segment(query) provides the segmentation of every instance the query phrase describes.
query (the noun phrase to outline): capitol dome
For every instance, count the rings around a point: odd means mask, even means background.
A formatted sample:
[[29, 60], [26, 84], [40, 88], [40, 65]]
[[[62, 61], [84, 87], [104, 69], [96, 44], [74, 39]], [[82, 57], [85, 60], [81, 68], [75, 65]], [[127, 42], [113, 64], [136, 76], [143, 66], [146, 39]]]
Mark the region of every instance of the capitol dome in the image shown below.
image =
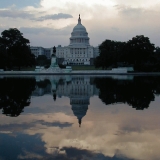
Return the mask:
[[79, 14], [78, 24], [73, 28], [73, 30], [71, 34], [70, 42], [70, 46], [77, 45], [89, 45], [89, 39], [88, 34], [85, 27], [81, 24], [81, 19]]
[[[73, 29], [73, 30], [72, 34], [73, 33], [77, 31], [80, 31], [84, 33], [86, 32], [86, 28], [81, 24], [81, 20], [79, 18], [78, 23]], [[79, 23], [79, 21], [80, 21], [80, 22]]]

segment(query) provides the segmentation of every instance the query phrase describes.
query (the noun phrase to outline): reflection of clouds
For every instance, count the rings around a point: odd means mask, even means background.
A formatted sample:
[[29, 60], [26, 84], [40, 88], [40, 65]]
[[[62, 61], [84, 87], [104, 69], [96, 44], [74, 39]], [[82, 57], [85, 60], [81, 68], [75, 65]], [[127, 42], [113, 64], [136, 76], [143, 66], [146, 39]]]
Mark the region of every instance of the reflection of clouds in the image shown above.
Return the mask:
[[110, 157], [106, 156], [102, 153], [99, 153], [93, 152], [89, 150], [85, 149], [81, 149], [73, 147], [65, 147], [61, 148], [52, 148], [52, 154], [50, 154], [43, 156], [40, 155], [35, 153], [24, 151], [23, 152], [24, 155], [21, 155], [21, 154], [17, 157], [20, 159], [36, 159], [51, 160], [49, 159], [56, 160], [88, 160], [120, 160], [124, 159], [126, 160], [130, 160], [130, 159], [122, 157], [122, 156], [119, 158], [115, 156], [114, 157]]
[[1, 133], [6, 134], [11, 134], [13, 132], [9, 131], [7, 131], [3, 130], [5, 131], [0, 131], [0, 135]]
[[[133, 158], [138, 159], [141, 157], [141, 159], [154, 159], [157, 154], [159, 157], [159, 153], [157, 148], [159, 148], [160, 146], [157, 142], [158, 136], [160, 131], [158, 130], [149, 131], [151, 130], [145, 130], [140, 132], [134, 131], [130, 133], [123, 133], [122, 135], [123, 129], [122, 132], [120, 127], [119, 129], [119, 124], [121, 124], [120, 120], [120, 118], [118, 123], [118, 121], [114, 123], [113, 122], [101, 121], [96, 122], [94, 121], [91, 122], [93, 127], [89, 127], [84, 123], [82, 128], [77, 130], [77, 125], [72, 126], [72, 130], [65, 128], [62, 131], [60, 128], [56, 128], [50, 127], [46, 129], [31, 130], [27, 133], [32, 134], [41, 133], [42, 135], [42, 141], [45, 142], [45, 145], [47, 153], [53, 153], [52, 147], [56, 147], [63, 148], [64, 146], [66, 147], [70, 147], [70, 146], [81, 149], [84, 149], [96, 152], [100, 152], [107, 156], [112, 157], [116, 154], [119, 155], [123, 155], [129, 158]], [[155, 148], [153, 152], [152, 148]], [[122, 134], [117, 134], [119, 132]], [[152, 154], [149, 153], [152, 152]]]
[[[77, 150], [77, 153], [85, 153], [81, 151], [85, 151], [89, 153], [84, 155], [89, 158], [90, 153], [92, 160], [97, 158], [99, 154], [97, 153], [101, 153], [102, 159], [110, 159], [115, 156], [120, 157], [122, 156], [127, 158], [139, 160], [140, 159], [146, 160], [157, 159], [160, 157], [159, 149], [160, 145], [159, 134], [160, 136], [160, 127], [159, 120], [160, 122], [159, 112], [160, 112], [159, 108], [154, 108], [153, 103], [151, 103], [150, 108], [144, 111], [137, 111], [133, 109], [129, 106], [125, 104], [107, 105], [103, 104], [97, 97], [93, 97], [90, 101], [89, 109], [88, 109], [87, 114], [83, 119], [81, 128], [78, 127], [77, 118], [66, 113], [71, 113], [71, 107], [66, 107], [65, 113], [59, 112], [54, 112], [54, 109], [47, 112], [35, 114], [25, 114], [18, 117], [16, 119], [7, 117], [4, 118], [4, 115], [0, 115], [0, 125], [18, 124], [14, 126], [15, 130], [31, 135], [39, 134], [41, 138], [45, 145], [46, 151], [51, 156], [56, 159], [58, 155], [63, 160], [66, 156], [74, 159], [75, 157], [70, 156], [69, 151]], [[43, 109], [43, 104], [42, 104], [38, 106], [44, 110], [45, 110], [45, 105]], [[61, 105], [66, 103], [64, 102], [62, 97], [62, 101]], [[41, 97], [42, 101], [46, 101], [43, 98]], [[68, 102], [67, 98], [66, 100], [67, 104]], [[63, 127], [66, 125], [68, 127]]]
[[[31, 102], [30, 107], [25, 108], [25, 113], [23, 114], [28, 113], [50, 113], [63, 112], [67, 114], [67, 115], [72, 114], [72, 111], [70, 109], [70, 99], [68, 97], [58, 98], [57, 97], [56, 101], [53, 101], [53, 99], [52, 95], [46, 95], [42, 97], [33, 97], [31, 100]], [[45, 97], [45, 102], [44, 100]], [[47, 105], [46, 103], [47, 100]]]
[[53, 122], [46, 122], [42, 120], [38, 120], [31, 123], [27, 123], [17, 124], [16, 123], [10, 124], [0, 125], [1, 129], [0, 133], [7, 133], [5, 134], [9, 133], [7, 134], [14, 132], [22, 131], [22, 127], [23, 129], [24, 130], [28, 130], [26, 129], [34, 128], [38, 126], [41, 126], [46, 128], [49, 127], [58, 127], [62, 129], [66, 127], [71, 127], [72, 125], [72, 123], [66, 122], [62, 123], [57, 121]]
[[29, 152], [24, 150], [23, 153], [25, 155], [20, 155], [19, 154], [18, 159], [42, 159], [43, 157], [43, 156], [35, 153]]
[[63, 129], [63, 128], [67, 127], [71, 127], [72, 125], [72, 123], [68, 123], [68, 122], [61, 123], [57, 121], [52, 123], [48, 122], [45, 122], [41, 120], [36, 122], [40, 123], [41, 125], [45, 125], [49, 127], [49, 126], [52, 127], [50, 126], [54, 127], [58, 127]]
[[[29, 130], [34, 130], [37, 134], [40, 127], [41, 128], [46, 129], [50, 127], [60, 128], [62, 129], [66, 127], [71, 127], [73, 123], [73, 118], [70, 116], [68, 116], [63, 113], [56, 113], [54, 114], [35, 114], [25, 115], [14, 118], [9, 117], [5, 117], [5, 120], [3, 115], [0, 115], [0, 125], [1, 131], [6, 133], [11, 132], [22, 132], [24, 133]], [[65, 120], [65, 121], [62, 120], [66, 119]]]

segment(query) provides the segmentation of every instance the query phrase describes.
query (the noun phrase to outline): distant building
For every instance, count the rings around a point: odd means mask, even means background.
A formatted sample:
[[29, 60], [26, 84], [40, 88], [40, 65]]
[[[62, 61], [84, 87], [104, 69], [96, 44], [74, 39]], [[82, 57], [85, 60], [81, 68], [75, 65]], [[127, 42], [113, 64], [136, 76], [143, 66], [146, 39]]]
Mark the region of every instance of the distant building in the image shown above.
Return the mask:
[[[59, 45], [56, 48], [56, 57], [58, 58], [58, 62], [61, 63], [68, 65], [93, 65], [94, 59], [95, 58], [99, 55], [99, 48], [98, 46], [96, 47], [91, 46], [89, 41], [90, 39], [88, 36], [88, 34], [85, 27], [81, 24], [81, 19], [79, 14], [78, 24], [73, 28], [70, 39], [70, 44], [67, 46], [61, 47], [63, 46]], [[37, 58], [39, 54], [40, 55], [45, 55], [48, 57], [46, 58], [51, 58], [51, 55], [53, 51], [53, 48], [49, 48], [35, 47], [31, 47], [31, 51]]]
[[31, 49], [31, 53], [35, 55], [36, 59], [39, 55], [45, 55], [49, 60], [51, 57], [52, 52], [51, 54], [52, 49], [51, 48], [47, 48], [39, 47], [31, 46], [30, 49]]

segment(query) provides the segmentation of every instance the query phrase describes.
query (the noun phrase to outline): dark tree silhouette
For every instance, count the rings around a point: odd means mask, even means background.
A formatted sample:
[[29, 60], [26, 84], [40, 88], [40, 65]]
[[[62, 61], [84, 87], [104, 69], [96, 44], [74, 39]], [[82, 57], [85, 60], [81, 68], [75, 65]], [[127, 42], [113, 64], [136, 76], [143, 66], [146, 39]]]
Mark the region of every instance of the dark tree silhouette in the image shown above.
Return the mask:
[[0, 38], [0, 48], [3, 48], [3, 54], [6, 54], [7, 58], [7, 64], [3, 64], [10, 68], [12, 68], [14, 66], [18, 66], [20, 71], [20, 68], [23, 66], [30, 66], [35, 65], [35, 58], [33, 54], [31, 54], [30, 46], [29, 45], [30, 43], [28, 39], [24, 38], [22, 34], [18, 29], [14, 28], [10, 28], [9, 30], [4, 30], [1, 34], [2, 36]]
[[122, 61], [122, 55], [123, 57], [122, 53], [124, 49], [125, 45], [125, 42], [118, 42], [109, 40], [105, 40], [99, 47], [100, 53], [100, 55], [96, 58], [94, 63], [96, 68], [103, 67], [101, 68], [106, 69], [108, 67], [113, 66], [117, 66], [117, 62]]
[[99, 47], [100, 54], [95, 60], [94, 64], [97, 68], [101, 67], [104, 69], [111, 67], [126, 66], [133, 66], [136, 72], [137, 71], [143, 71], [147, 72], [152, 71], [160, 71], [160, 53], [159, 55], [160, 50], [159, 47], [154, 48], [156, 47], [150, 42], [149, 38], [142, 35], [139, 35], [132, 38], [132, 39], [127, 42], [118, 42], [109, 40], [105, 40]]
[[47, 63], [47, 57], [44, 55], [39, 55], [36, 59], [36, 65], [41, 66], [45, 66]]

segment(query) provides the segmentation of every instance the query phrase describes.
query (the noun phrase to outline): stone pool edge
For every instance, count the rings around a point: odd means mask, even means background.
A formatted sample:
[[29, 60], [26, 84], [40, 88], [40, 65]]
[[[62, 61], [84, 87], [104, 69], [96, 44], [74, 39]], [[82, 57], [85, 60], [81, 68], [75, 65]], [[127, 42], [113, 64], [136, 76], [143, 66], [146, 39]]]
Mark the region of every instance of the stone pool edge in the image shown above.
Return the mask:
[[160, 75], [160, 72], [126, 72], [128, 73], [123, 72], [119, 72], [103, 71], [98, 71], [94, 70], [90, 71], [84, 71], [80, 70], [82, 71], [73, 71], [68, 73], [60, 72], [43, 72], [27, 71], [6, 71], [0, 72], [0, 75]]

